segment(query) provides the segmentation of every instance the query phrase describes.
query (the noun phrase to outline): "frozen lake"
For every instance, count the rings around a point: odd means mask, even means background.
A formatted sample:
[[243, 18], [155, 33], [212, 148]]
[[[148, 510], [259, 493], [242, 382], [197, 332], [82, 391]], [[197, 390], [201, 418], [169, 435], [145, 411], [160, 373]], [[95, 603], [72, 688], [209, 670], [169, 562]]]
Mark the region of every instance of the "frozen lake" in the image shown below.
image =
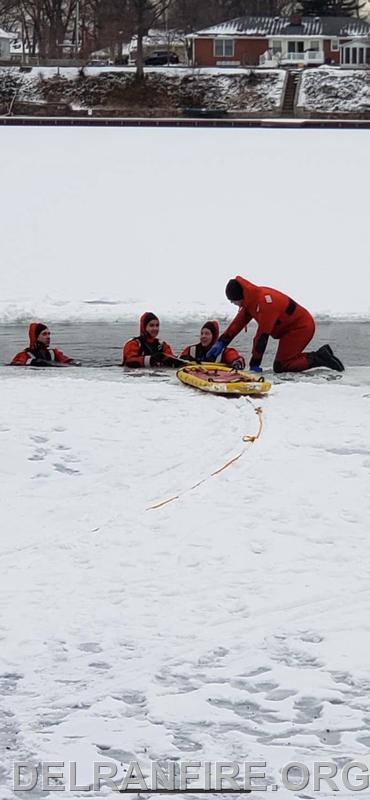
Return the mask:
[[[370, 315], [370, 300], [368, 263], [368, 197], [370, 193], [370, 131], [219, 130], [87, 129], [35, 129], [3, 128], [0, 132], [0, 170], [2, 190], [0, 304], [0, 322], [43, 318], [49, 322], [99, 318], [130, 319], [148, 309], [172, 319], [208, 318], [230, 315], [230, 306], [223, 294], [228, 279], [239, 273], [256, 283], [281, 289], [315, 314]], [[111, 307], [86, 304], [110, 301]]]
[[[352, 759], [369, 765], [369, 625], [370, 323], [334, 320], [336, 315], [370, 318], [370, 278], [367, 264], [370, 131], [289, 131], [18, 130], [0, 130], [1, 217], [0, 364], [27, 345], [28, 321], [40, 319], [50, 325], [54, 344], [85, 362], [81, 370], [18, 370], [0, 366], [2, 413], [0, 422], [1, 528], [0, 547], [0, 800], [14, 800], [11, 763], [16, 760], [77, 762], [78, 783], [91, 785], [93, 761], [108, 761], [121, 774], [135, 758], [148, 768], [152, 760], [266, 761], [267, 784], [281, 785], [281, 770], [288, 761], [304, 762], [331, 761], [339, 768]], [[211, 397], [181, 385], [172, 370], [154, 374], [102, 368], [120, 363], [122, 342], [137, 333], [138, 314], [151, 308], [162, 318], [161, 335], [177, 350], [197, 338], [201, 320], [231, 318], [233, 310], [223, 297], [225, 281], [237, 274], [283, 290], [322, 318], [313, 345], [330, 342], [348, 367], [344, 374], [320, 374], [276, 380], [262, 407], [262, 436], [252, 445], [242, 439], [258, 431], [255, 401]], [[312, 781], [305, 790], [280, 789], [279, 799], [316, 797]], [[81, 790], [64, 792], [66, 798], [110, 796]], [[252, 333], [238, 337], [242, 351], [249, 355]], [[338, 778], [339, 798], [352, 795]], [[330, 798], [333, 790], [324, 783], [319, 797]], [[30, 796], [40, 800], [46, 794], [38, 787]], [[273, 341], [263, 364], [272, 364]], [[170, 503], [148, 511], [152, 505], [173, 498]]]

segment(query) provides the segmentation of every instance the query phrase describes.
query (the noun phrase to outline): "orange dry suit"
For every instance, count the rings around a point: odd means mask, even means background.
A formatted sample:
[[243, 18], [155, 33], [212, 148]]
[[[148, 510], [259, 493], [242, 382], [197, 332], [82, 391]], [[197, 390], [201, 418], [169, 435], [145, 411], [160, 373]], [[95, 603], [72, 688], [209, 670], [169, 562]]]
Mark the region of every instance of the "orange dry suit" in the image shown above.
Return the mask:
[[124, 344], [122, 365], [130, 367], [142, 367], [157, 366], [161, 364], [164, 366], [171, 366], [175, 356], [169, 344], [165, 342], [160, 342], [158, 338], [151, 338], [145, 329], [149, 312], [145, 312], [140, 319], [140, 335], [131, 339]]
[[287, 295], [275, 289], [256, 285], [240, 276], [236, 276], [236, 280], [243, 290], [242, 306], [234, 319], [219, 338], [227, 344], [253, 319], [257, 320], [258, 327], [254, 338], [250, 366], [251, 368], [260, 366], [269, 337], [280, 340], [273, 366], [275, 372], [292, 371], [304, 371], [316, 365], [316, 354], [311, 352], [303, 352], [305, 347], [310, 343], [315, 331], [315, 322], [310, 313]]
[[[180, 358], [191, 361], [207, 361], [206, 355], [209, 350], [215, 343], [218, 339], [219, 335], [219, 324], [215, 319], [206, 323], [202, 326], [210, 330], [212, 334], [212, 338], [211, 342], [207, 347], [203, 347], [201, 342], [186, 347], [181, 353]], [[242, 369], [245, 367], [245, 359], [235, 348], [226, 347], [220, 355], [216, 358], [216, 362], [228, 365], [233, 365], [236, 361], [240, 362], [239, 368]]]
[[64, 364], [73, 364], [75, 360], [67, 356], [60, 350], [56, 348], [48, 348], [41, 344], [37, 341], [36, 330], [40, 323], [32, 322], [29, 327], [29, 347], [15, 355], [11, 361], [11, 365], [36, 366], [41, 365], [45, 362]]

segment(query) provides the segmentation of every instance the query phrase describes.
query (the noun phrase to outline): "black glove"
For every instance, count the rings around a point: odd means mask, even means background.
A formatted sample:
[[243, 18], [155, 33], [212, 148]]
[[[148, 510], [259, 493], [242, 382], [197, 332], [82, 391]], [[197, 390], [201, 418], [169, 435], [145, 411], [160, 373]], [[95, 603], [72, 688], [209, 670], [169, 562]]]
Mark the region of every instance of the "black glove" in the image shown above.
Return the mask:
[[30, 362], [30, 366], [48, 366], [46, 367], [54, 366], [54, 362], [52, 362], [48, 360], [40, 358], [35, 358]]
[[243, 369], [244, 365], [244, 361], [243, 360], [239, 358], [234, 361], [231, 366], [232, 366], [232, 368], [236, 370], [240, 370]]
[[162, 350], [160, 350], [154, 354], [150, 357], [150, 366], [158, 366], [162, 365], [165, 361], [166, 357]]
[[176, 368], [184, 366], [187, 362], [174, 356], [165, 356], [164, 362], [163, 362], [165, 366], [172, 367], [176, 367]]

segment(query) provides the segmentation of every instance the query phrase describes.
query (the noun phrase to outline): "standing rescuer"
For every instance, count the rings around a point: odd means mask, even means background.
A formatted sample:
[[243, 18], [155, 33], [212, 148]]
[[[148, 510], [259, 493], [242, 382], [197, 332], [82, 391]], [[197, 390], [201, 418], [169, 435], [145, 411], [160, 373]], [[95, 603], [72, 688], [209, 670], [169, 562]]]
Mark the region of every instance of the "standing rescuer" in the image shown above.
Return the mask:
[[315, 323], [311, 314], [287, 295], [275, 289], [256, 285], [239, 275], [228, 282], [225, 289], [226, 297], [239, 308], [237, 315], [220, 337], [207, 353], [207, 360], [215, 360], [224, 349], [241, 330], [247, 326], [251, 319], [255, 319], [258, 325], [257, 331], [253, 341], [253, 346], [249, 367], [252, 371], [261, 372], [261, 362], [270, 336], [280, 340], [273, 365], [274, 371], [278, 373], [289, 371], [300, 372], [316, 367], [323, 366], [339, 371], [345, 370], [343, 364], [334, 354], [330, 346], [326, 344], [314, 351], [306, 352], [305, 349], [313, 337], [315, 330]]
[[50, 348], [51, 335], [49, 329], [45, 324], [33, 322], [29, 327], [29, 347], [14, 356], [11, 365], [22, 366], [44, 366], [65, 365], [80, 366], [80, 362], [66, 355], [60, 350], [56, 348]]

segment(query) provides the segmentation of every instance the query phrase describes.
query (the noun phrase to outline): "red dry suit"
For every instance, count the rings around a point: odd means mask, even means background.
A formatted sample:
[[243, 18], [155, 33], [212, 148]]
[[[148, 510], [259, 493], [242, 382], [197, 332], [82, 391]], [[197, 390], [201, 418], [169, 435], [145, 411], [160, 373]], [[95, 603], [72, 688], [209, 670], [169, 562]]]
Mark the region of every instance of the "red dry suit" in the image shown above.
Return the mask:
[[164, 354], [164, 356], [176, 358], [169, 344], [165, 342], [160, 342], [158, 338], [152, 338], [145, 330], [146, 319], [149, 312], [145, 312], [140, 319], [140, 335], [131, 339], [124, 344], [123, 349], [123, 354], [122, 365], [130, 367], [147, 367], [152, 366], [156, 355]]
[[221, 340], [228, 343], [253, 319], [257, 320], [258, 327], [254, 338], [250, 366], [260, 366], [269, 336], [279, 340], [279, 344], [273, 366], [275, 372], [290, 371], [303, 371], [315, 366], [314, 353], [303, 352], [305, 347], [310, 343], [315, 331], [315, 321], [309, 312], [285, 294], [273, 288], [258, 286], [240, 276], [236, 276], [236, 280], [243, 290], [243, 297], [242, 304], [236, 316], [221, 336]]
[[[206, 327], [212, 332], [212, 339], [210, 344], [206, 347], [202, 346], [201, 342], [186, 347], [181, 353], [180, 358], [192, 361], [207, 361], [206, 354], [219, 338], [219, 325], [216, 320], [212, 320], [212, 329], [206, 325]], [[236, 361], [240, 361], [242, 370], [245, 366], [245, 359], [236, 349], [228, 347], [216, 358], [216, 362], [231, 365]]]
[[56, 348], [48, 348], [38, 342], [36, 338], [36, 329], [39, 323], [30, 323], [28, 334], [29, 332], [29, 347], [15, 355], [11, 361], [11, 365], [33, 365], [32, 362], [39, 361], [53, 362], [63, 364], [71, 364], [74, 360], [66, 355], [60, 350]]

